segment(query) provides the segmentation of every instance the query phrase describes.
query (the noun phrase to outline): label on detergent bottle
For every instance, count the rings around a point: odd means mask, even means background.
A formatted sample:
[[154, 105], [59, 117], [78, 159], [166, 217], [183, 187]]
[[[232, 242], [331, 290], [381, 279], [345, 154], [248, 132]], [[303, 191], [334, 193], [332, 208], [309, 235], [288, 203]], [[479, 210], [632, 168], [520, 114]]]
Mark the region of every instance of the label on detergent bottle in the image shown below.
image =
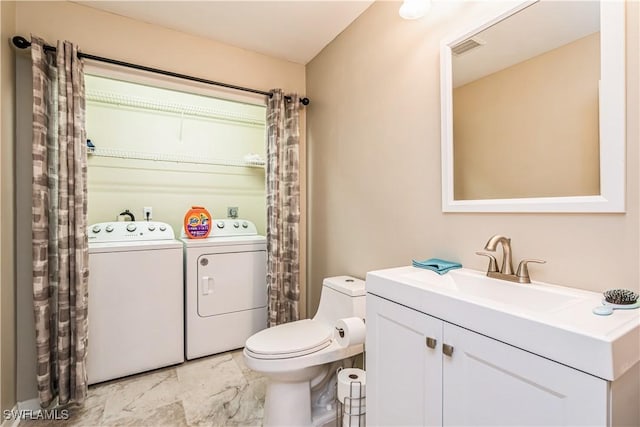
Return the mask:
[[185, 214], [184, 221], [184, 228], [186, 235], [190, 238], [195, 239], [206, 238], [209, 234], [211, 230], [211, 215], [204, 207], [194, 206]]

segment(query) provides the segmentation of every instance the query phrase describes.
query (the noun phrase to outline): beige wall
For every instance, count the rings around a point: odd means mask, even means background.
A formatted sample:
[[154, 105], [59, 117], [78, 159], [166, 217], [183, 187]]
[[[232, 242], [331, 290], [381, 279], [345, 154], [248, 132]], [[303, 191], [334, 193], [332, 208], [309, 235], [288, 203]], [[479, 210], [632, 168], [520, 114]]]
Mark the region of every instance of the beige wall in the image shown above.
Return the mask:
[[[78, 44], [81, 50], [93, 54], [233, 84], [265, 90], [278, 87], [288, 91], [305, 93], [305, 70], [303, 65], [288, 62], [213, 41], [100, 11], [69, 2], [17, 2], [15, 33], [27, 37], [31, 34], [44, 38], [50, 43], [66, 39]], [[18, 400], [36, 397], [32, 371], [28, 367], [18, 370]], [[301, 158], [306, 158], [305, 143], [305, 110], [301, 114]], [[306, 218], [303, 210], [301, 227], [303, 231], [301, 246], [302, 255], [305, 260]], [[31, 342], [19, 343], [17, 349], [27, 357], [33, 357], [30, 351]], [[29, 301], [18, 300], [18, 312], [28, 310]], [[306, 166], [304, 160], [301, 164], [302, 189], [306, 187], [304, 170]], [[301, 279], [303, 290], [305, 286], [306, 269], [301, 265]], [[28, 270], [29, 266], [23, 260], [17, 270]], [[28, 253], [18, 253], [18, 259], [29, 259]], [[302, 207], [306, 207], [306, 193], [302, 192]]]
[[[534, 279], [597, 291], [617, 286], [639, 290], [639, 130], [639, 2], [627, 2], [627, 214], [478, 214], [441, 212], [440, 94], [439, 49], [441, 39], [460, 33], [498, 4], [494, 2], [461, 3], [457, 2], [435, 2], [429, 15], [415, 23], [398, 18], [399, 2], [376, 2], [347, 29], [307, 65], [307, 93], [314, 102], [308, 110], [309, 230], [309, 298], [311, 310], [317, 306], [323, 277], [342, 274], [364, 277], [367, 271], [409, 264], [412, 258], [438, 257], [460, 261], [467, 267], [482, 270], [486, 268], [486, 259], [474, 255], [492, 234], [502, 233], [512, 237], [514, 258], [532, 257], [546, 259], [548, 264], [531, 266]], [[456, 14], [442, 9], [460, 7]]]
[[14, 167], [14, 104], [15, 100], [14, 91], [14, 55], [9, 43], [9, 39], [15, 30], [15, 2], [4, 1], [0, 3], [0, 164], [0, 338], [0, 411], [12, 409], [16, 399], [15, 380], [15, 302], [14, 211], [15, 201], [13, 189], [14, 181], [13, 175]]
[[599, 163], [598, 84], [600, 77], [600, 33], [597, 32], [459, 87], [453, 90], [454, 200], [536, 197], [585, 196], [600, 194], [599, 181]]

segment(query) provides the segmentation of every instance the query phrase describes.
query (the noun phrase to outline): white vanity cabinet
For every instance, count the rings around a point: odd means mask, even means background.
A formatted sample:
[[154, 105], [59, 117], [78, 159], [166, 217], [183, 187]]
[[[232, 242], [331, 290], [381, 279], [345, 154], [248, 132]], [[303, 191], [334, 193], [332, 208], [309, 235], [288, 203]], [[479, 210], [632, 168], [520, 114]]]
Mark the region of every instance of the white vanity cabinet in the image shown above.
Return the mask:
[[609, 382], [604, 380], [402, 305], [368, 293], [366, 302], [367, 308], [366, 366], [367, 370], [367, 426], [417, 426], [430, 425], [459, 426], [502, 425], [515, 426], [608, 425]]
[[[371, 426], [401, 426], [442, 425], [442, 379], [443, 359], [441, 349], [443, 330], [441, 320], [367, 293], [366, 300], [366, 339], [367, 405], [366, 425]], [[427, 337], [436, 340], [429, 343], [433, 348], [427, 347]]]

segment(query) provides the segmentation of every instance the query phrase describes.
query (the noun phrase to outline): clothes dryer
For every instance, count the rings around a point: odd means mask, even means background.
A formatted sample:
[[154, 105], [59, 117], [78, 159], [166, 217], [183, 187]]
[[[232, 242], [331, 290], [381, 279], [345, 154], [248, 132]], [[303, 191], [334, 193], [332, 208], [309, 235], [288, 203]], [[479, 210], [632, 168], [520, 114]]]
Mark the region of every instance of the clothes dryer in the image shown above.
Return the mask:
[[237, 219], [212, 220], [212, 231], [207, 239], [190, 239], [183, 236], [185, 269], [185, 353], [187, 360], [244, 347], [246, 339], [267, 326], [266, 240], [264, 236], [258, 235], [255, 225], [249, 221]]

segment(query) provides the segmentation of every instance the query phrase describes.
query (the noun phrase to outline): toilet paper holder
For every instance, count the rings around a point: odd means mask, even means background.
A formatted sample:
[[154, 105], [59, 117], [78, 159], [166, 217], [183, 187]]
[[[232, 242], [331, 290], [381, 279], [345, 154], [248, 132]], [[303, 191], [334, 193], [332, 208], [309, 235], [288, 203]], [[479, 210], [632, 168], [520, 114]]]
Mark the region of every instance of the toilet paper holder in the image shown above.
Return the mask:
[[[336, 381], [336, 427], [365, 427], [366, 405], [366, 396], [361, 396], [365, 385], [360, 381], [351, 381], [349, 385], [349, 395], [344, 397], [343, 401], [339, 399], [340, 394], [338, 391], [338, 381]], [[341, 367], [336, 370], [336, 379], [343, 368]], [[357, 379], [358, 375], [348, 375], [352, 379]]]
[[[345, 334], [345, 332], [344, 328], [340, 328], [336, 326], [335, 329], [340, 337], [340, 338], [344, 338]], [[366, 323], [366, 320], [364, 319], [362, 319], [363, 323]]]

